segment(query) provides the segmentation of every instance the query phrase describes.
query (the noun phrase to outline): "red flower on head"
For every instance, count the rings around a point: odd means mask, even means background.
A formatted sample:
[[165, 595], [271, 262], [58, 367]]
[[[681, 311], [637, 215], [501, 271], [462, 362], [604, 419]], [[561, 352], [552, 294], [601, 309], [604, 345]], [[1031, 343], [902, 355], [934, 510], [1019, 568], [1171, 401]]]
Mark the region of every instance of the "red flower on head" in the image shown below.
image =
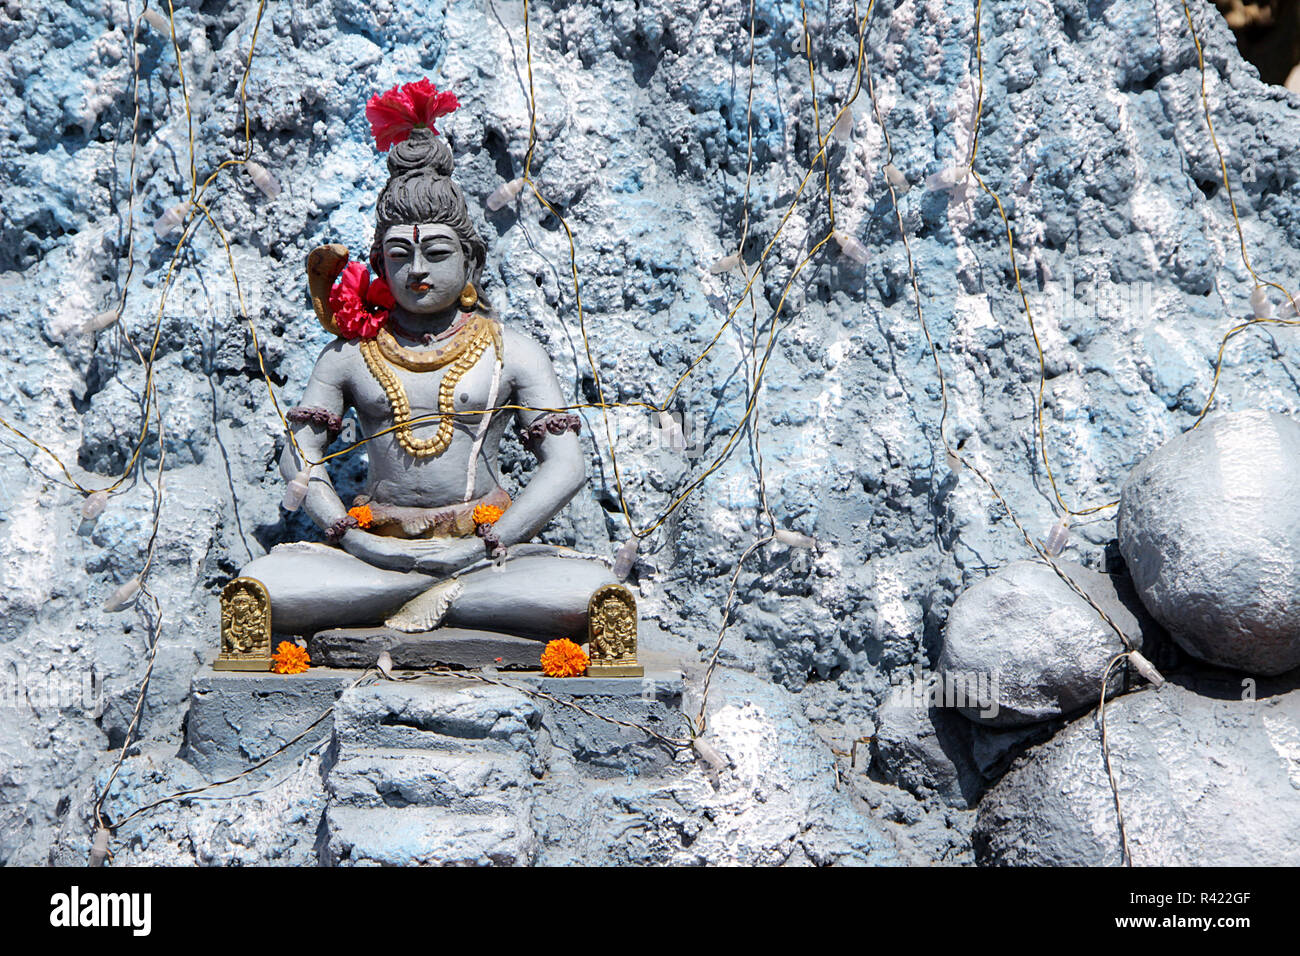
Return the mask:
[[419, 81], [405, 85], [404, 90], [411, 100], [417, 121], [437, 132], [434, 126], [436, 120], [452, 112], [460, 106], [455, 94], [450, 91], [438, 91], [434, 84], [425, 78]]
[[381, 277], [372, 280], [368, 268], [360, 263], [354, 262], [347, 265], [339, 275], [337, 283], [330, 291], [329, 302], [335, 323], [346, 339], [373, 339], [388, 320], [390, 310], [397, 305], [388, 285]]
[[387, 151], [390, 147], [407, 139], [415, 126], [426, 126], [436, 134], [435, 121], [457, 109], [460, 104], [452, 91], [438, 91], [435, 85], [425, 77], [418, 81], [395, 87], [384, 93], [373, 95], [367, 103], [366, 112], [379, 151]]

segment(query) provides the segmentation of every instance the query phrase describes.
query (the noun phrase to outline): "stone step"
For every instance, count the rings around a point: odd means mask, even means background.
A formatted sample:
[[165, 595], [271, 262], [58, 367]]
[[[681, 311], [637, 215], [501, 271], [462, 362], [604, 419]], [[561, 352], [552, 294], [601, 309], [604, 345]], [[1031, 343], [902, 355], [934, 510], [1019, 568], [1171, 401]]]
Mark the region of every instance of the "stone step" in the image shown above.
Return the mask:
[[469, 813], [441, 807], [417, 807], [369, 809], [331, 805], [325, 813], [326, 836], [321, 859], [331, 865], [354, 866], [402, 866], [425, 865], [504, 866], [529, 865], [536, 855], [536, 841], [526, 813]]
[[335, 732], [341, 748], [381, 748], [456, 751], [472, 740], [486, 750], [515, 750], [533, 753], [536, 734], [541, 722], [541, 710], [528, 696], [508, 688], [449, 677], [426, 677], [411, 681], [387, 682], [349, 689], [342, 694], [335, 712]]
[[472, 813], [507, 812], [527, 804], [533, 780], [528, 756], [518, 752], [503, 753], [479, 750], [456, 752], [386, 748], [349, 748], [344, 746], [327, 776], [326, 789], [332, 804], [358, 808], [446, 807]]
[[331, 734], [332, 718], [320, 719], [348, 685], [357, 680], [358, 672], [312, 667], [308, 672], [294, 675], [280, 675], [267, 672], [216, 671], [210, 666], [201, 667], [192, 678], [184, 742], [179, 755], [210, 777], [226, 777], [244, 770], [271, 754], [320, 720], [283, 759], [295, 758]]
[[447, 627], [420, 634], [406, 634], [386, 627], [333, 629], [316, 633], [307, 641], [313, 664], [339, 668], [363, 668], [373, 666], [381, 652], [387, 650], [397, 670], [420, 670], [443, 666], [472, 669], [494, 667], [500, 670], [538, 670], [545, 642], [492, 632]]

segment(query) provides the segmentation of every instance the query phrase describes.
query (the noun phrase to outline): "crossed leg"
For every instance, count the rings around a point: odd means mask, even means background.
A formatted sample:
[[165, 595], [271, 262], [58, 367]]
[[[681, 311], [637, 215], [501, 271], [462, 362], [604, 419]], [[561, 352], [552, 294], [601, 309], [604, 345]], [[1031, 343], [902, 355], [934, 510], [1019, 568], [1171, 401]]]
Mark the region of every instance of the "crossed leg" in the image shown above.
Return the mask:
[[[541, 545], [518, 545], [503, 566], [474, 566], [455, 575], [461, 591], [452, 601], [441, 623], [447, 626], [494, 631], [541, 639], [581, 636], [585, 631], [588, 599], [596, 589], [615, 580], [600, 559]], [[273, 628], [280, 633], [307, 634], [334, 627], [377, 626], [414, 597], [441, 583], [441, 579], [417, 572], [400, 572], [377, 568], [337, 548], [305, 543], [280, 546], [246, 566], [240, 574], [260, 580], [270, 594]]]

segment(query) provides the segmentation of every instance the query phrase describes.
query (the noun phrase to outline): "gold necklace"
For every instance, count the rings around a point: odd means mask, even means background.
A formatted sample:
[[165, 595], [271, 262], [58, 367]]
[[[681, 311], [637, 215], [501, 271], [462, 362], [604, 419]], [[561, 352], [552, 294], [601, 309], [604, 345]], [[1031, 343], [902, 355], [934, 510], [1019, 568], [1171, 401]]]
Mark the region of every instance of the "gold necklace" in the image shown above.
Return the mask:
[[424, 350], [417, 350], [400, 345], [387, 327], [381, 328], [375, 339], [380, 351], [388, 361], [412, 371], [428, 371], [438, 369], [454, 360], [465, 350], [481, 338], [484, 332], [485, 320], [480, 314], [468, 318], [446, 343], [435, 348]]
[[[494, 338], [489, 324], [482, 322], [472, 322], [431, 361], [424, 354], [405, 349], [393, 341], [392, 346], [399, 351], [389, 356], [382, 340], [386, 330], [374, 339], [363, 340], [360, 347], [368, 369], [386, 394], [397, 429], [394, 433], [399, 444], [406, 452], [416, 458], [436, 457], [446, 450], [454, 434], [453, 418], [455, 389], [461, 378], [475, 365]], [[409, 369], [419, 371], [434, 369], [450, 363], [439, 384], [438, 411], [441, 418], [437, 433], [430, 439], [418, 439], [413, 436], [410, 424], [411, 410], [407, 394], [396, 374], [387, 364], [386, 359]], [[413, 368], [404, 361], [413, 356], [422, 361], [423, 368]]]

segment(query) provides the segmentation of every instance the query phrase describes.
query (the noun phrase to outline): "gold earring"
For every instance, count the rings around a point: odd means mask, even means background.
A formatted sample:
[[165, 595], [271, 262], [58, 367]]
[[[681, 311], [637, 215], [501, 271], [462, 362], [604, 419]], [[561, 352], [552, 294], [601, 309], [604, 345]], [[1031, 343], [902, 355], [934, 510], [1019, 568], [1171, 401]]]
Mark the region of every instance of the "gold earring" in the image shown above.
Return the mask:
[[478, 301], [478, 295], [476, 290], [472, 283], [467, 283], [462, 291], [460, 295], [460, 303], [463, 309], [468, 311], [474, 308]]

